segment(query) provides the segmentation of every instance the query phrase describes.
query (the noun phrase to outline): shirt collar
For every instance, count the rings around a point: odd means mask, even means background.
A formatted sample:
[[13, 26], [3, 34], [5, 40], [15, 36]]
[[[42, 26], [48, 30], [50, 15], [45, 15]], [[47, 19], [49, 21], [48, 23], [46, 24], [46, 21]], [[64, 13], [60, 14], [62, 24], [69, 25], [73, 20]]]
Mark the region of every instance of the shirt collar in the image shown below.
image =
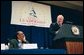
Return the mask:
[[22, 41], [18, 39], [18, 43], [19, 41], [21, 44]]

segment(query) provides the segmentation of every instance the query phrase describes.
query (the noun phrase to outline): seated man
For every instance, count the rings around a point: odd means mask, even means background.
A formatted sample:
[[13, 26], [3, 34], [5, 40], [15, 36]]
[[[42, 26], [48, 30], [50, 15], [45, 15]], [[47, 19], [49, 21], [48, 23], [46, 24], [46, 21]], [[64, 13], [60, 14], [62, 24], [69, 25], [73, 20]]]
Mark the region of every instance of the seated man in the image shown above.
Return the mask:
[[28, 42], [25, 38], [25, 36], [23, 32], [22, 31], [18, 31], [16, 37], [16, 39], [14, 39], [10, 40], [9, 50], [10, 49], [21, 48], [21, 44], [25, 43], [29, 43]]

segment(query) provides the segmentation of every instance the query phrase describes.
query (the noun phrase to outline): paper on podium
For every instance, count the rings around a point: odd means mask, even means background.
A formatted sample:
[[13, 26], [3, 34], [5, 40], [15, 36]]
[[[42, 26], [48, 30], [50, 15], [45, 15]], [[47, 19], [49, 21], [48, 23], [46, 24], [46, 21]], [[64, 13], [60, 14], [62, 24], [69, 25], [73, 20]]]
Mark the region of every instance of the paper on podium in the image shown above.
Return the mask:
[[32, 43], [34, 44], [23, 44], [22, 49], [38, 49], [37, 43]]
[[5, 43], [1, 44], [1, 50], [5, 50], [5, 44], [3, 44]]

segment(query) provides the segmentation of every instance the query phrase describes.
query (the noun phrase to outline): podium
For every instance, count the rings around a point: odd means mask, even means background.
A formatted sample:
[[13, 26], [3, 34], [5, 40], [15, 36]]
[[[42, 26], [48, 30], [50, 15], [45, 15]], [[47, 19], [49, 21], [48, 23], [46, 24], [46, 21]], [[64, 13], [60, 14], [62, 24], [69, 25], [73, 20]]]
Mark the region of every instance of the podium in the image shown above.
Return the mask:
[[67, 52], [69, 54], [83, 54], [83, 43], [81, 42], [72, 42], [68, 41], [70, 42], [66, 42]]
[[74, 35], [71, 30], [72, 25], [70, 24], [64, 24], [59, 30], [59, 32], [58, 32], [53, 40], [53, 46], [51, 46], [55, 49], [59, 48], [66, 49], [67, 50], [67, 54], [83, 54], [83, 27], [81, 26], [75, 25], [79, 28], [80, 34], [78, 35]]

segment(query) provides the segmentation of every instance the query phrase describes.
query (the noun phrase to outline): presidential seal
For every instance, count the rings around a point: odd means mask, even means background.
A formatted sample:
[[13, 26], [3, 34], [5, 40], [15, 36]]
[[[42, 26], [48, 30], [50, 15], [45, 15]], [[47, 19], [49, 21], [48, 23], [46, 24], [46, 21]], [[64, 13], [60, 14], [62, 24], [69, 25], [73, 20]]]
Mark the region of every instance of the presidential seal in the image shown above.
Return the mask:
[[75, 35], [79, 35], [80, 33], [79, 28], [77, 26], [73, 25], [71, 28], [73, 34]]

